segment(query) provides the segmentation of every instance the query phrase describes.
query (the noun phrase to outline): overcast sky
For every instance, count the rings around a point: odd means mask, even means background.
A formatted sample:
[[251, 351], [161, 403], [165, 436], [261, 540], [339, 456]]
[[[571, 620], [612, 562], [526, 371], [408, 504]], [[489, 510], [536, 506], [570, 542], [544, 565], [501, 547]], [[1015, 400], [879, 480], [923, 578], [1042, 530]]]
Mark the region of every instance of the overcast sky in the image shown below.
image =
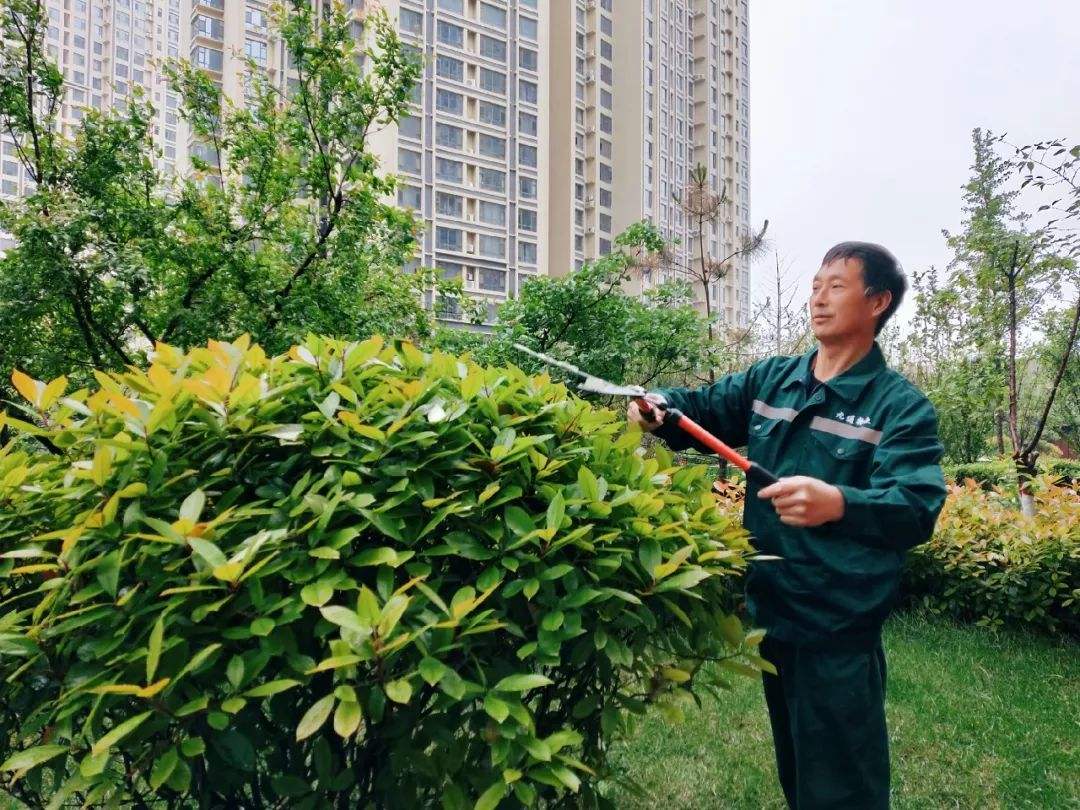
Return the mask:
[[[908, 270], [947, 263], [942, 228], [954, 229], [960, 224], [961, 186], [967, 181], [972, 158], [971, 130], [977, 126], [1007, 133], [1016, 143], [1063, 136], [1080, 143], [1080, 1], [1066, 0], [750, 0], [751, 167], [752, 216], [756, 224], [767, 216], [772, 246], [802, 279], [805, 291], [826, 249], [838, 241], [853, 239], [879, 242], [890, 248]], [[773, 269], [772, 254], [754, 265], [755, 289]]]

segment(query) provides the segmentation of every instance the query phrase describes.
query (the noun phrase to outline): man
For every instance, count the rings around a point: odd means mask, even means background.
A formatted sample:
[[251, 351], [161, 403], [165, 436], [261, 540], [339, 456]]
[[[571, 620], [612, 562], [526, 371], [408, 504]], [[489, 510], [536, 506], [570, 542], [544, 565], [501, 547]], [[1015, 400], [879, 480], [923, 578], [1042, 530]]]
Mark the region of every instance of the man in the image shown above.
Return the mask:
[[[929, 540], [945, 497], [936, 414], [927, 398], [901, 375], [887, 367], [875, 337], [900, 304], [907, 282], [894, 256], [879, 245], [848, 241], [829, 250], [814, 278], [809, 307], [817, 348], [800, 357], [772, 357], [702, 388], [661, 390], [667, 401], [732, 446], [748, 446], [748, 456], [780, 477], [779, 482], [759, 490], [749, 481], [743, 519], [759, 551], [782, 559], [753, 562], [745, 584], [750, 619], [767, 630], [761, 654], [776, 665], [778, 675], [762, 675], [781, 785], [791, 809], [889, 807], [889, 760], [884, 708], [886, 664], [881, 642], [881, 627], [894, 602], [906, 550]], [[677, 450], [693, 444], [676, 426], [646, 422], [632, 403], [627, 416]]]

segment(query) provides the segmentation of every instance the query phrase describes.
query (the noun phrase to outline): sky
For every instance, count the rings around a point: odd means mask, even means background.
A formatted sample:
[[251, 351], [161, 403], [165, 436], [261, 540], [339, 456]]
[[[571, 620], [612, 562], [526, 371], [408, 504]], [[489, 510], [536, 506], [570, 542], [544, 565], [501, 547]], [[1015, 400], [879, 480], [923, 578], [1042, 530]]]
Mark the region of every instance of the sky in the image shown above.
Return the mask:
[[[962, 187], [969, 178], [972, 159], [971, 132], [975, 126], [1006, 133], [1015, 144], [1062, 136], [1080, 144], [1080, 1], [1063, 0], [750, 0], [751, 186], [752, 217], [757, 226], [768, 217], [771, 252], [757, 261], [752, 270], [757, 297], [763, 300], [775, 266], [775, 252], [808, 297], [810, 280], [827, 248], [850, 238], [881, 243], [893, 251], [908, 271], [949, 262], [942, 229], [956, 230], [961, 222]], [[897, 316], [906, 322], [913, 309], [909, 298]]]

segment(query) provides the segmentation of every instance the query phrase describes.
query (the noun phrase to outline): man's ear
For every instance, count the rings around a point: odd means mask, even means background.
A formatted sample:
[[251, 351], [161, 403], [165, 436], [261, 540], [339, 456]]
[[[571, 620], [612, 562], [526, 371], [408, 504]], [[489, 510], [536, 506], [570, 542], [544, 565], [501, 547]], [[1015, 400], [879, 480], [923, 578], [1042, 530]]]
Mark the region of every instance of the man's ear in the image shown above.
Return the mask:
[[889, 307], [892, 301], [893, 295], [890, 290], [885, 290], [874, 295], [874, 306], [872, 314], [876, 317], [880, 317]]

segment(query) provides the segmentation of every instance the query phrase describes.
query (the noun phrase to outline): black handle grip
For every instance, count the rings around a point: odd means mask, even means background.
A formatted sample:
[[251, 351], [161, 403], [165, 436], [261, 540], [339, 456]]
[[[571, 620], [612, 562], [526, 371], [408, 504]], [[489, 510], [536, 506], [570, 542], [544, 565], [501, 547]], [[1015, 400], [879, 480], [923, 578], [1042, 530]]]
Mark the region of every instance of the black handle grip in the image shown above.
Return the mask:
[[779, 480], [777, 476], [755, 462], [751, 460], [749, 468], [746, 471], [747, 479], [752, 481], [762, 487], [768, 486], [777, 483]]

